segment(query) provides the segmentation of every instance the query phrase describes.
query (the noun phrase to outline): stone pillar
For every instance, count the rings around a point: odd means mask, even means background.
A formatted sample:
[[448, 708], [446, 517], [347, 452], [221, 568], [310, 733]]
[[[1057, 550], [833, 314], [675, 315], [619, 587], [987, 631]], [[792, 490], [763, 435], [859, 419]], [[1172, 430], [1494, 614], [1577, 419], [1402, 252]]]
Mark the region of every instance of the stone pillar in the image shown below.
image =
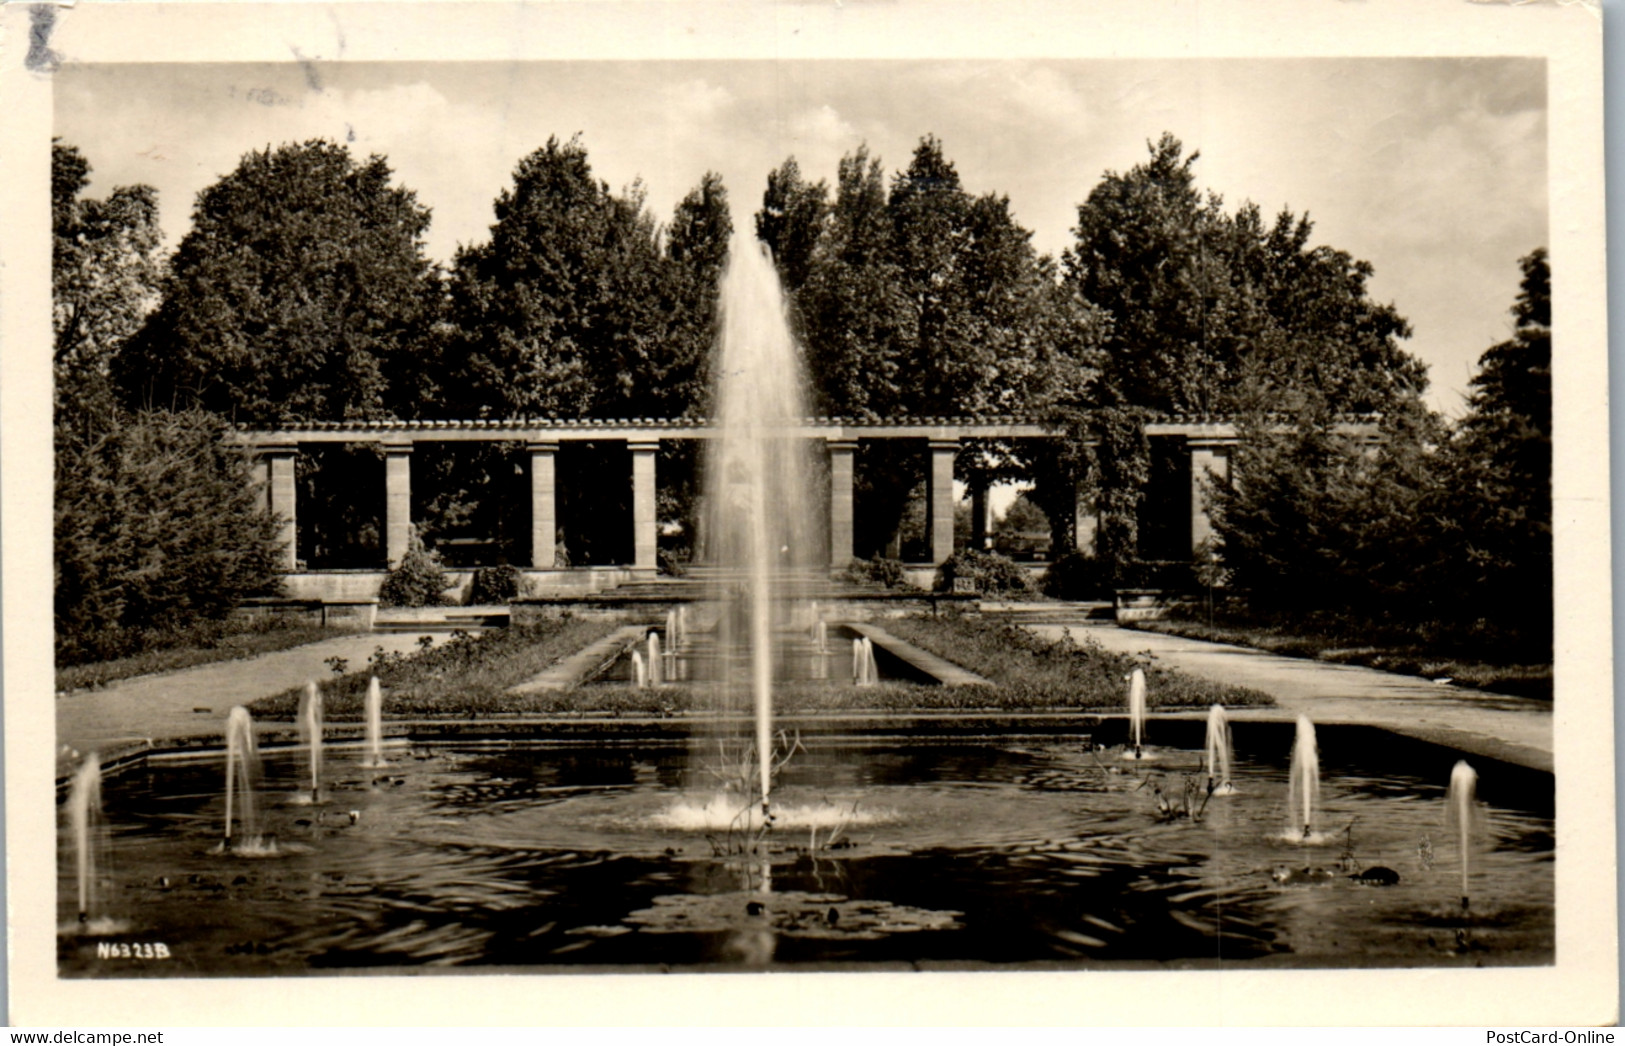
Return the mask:
[[297, 569], [298, 556], [297, 533], [297, 493], [295, 464], [297, 447], [292, 444], [263, 446], [255, 468], [256, 477], [266, 475], [267, 507], [281, 522], [277, 538], [283, 549], [281, 564], [283, 570], [292, 571]]
[[988, 546], [988, 536], [990, 529], [989, 483], [984, 479], [979, 479], [970, 486], [971, 506], [971, 520], [970, 547], [978, 551], [985, 551]]
[[1208, 503], [1207, 486], [1212, 485], [1227, 485], [1229, 473], [1230, 441], [1190, 438], [1186, 441], [1190, 459], [1191, 487], [1191, 544], [1193, 552], [1214, 534]]
[[250, 483], [256, 499], [256, 507], [262, 511], [270, 511], [270, 466], [266, 455], [256, 447], [250, 454]]
[[411, 525], [411, 499], [410, 466], [412, 447], [411, 442], [385, 443], [385, 542], [388, 567], [394, 568], [399, 565], [410, 547]]
[[632, 459], [633, 568], [640, 572], [654, 573], [658, 568], [657, 541], [656, 459], [659, 446], [658, 440], [629, 442]]
[[953, 466], [959, 440], [930, 440], [927, 488], [927, 533], [929, 537], [932, 564], [940, 564], [950, 557], [953, 551], [954, 500], [953, 493]]
[[1076, 551], [1087, 556], [1093, 556], [1095, 552], [1095, 542], [1099, 519], [1098, 512], [1092, 492], [1088, 485], [1081, 483], [1076, 486], [1074, 517], [1074, 542]]
[[854, 558], [854, 457], [857, 447], [857, 440], [827, 440], [826, 445], [829, 459], [830, 483], [829, 525], [830, 541], [830, 565], [832, 569], [845, 569]]
[[528, 443], [531, 471], [531, 564], [533, 568], [547, 569], [556, 566], [555, 554], [557, 541], [556, 458], [558, 444], [555, 440]]

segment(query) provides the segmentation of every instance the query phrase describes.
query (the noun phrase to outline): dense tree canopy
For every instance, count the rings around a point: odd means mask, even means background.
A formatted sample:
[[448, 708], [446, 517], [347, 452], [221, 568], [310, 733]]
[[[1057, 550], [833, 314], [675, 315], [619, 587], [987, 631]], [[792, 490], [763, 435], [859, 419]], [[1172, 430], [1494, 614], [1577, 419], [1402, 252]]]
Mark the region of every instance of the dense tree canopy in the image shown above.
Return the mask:
[[1259, 414], [1246, 425], [1232, 465], [1232, 483], [1213, 490], [1224, 559], [1254, 610], [1349, 614], [1419, 629], [1431, 637], [1534, 662], [1549, 658], [1552, 620], [1550, 453], [1550, 278], [1544, 249], [1521, 259], [1525, 279], [1515, 306], [1513, 336], [1484, 353], [1466, 417], [1452, 429], [1412, 401], [1395, 403], [1381, 418], [1374, 443], [1341, 431], [1325, 398], [1300, 408], [1290, 423]]
[[[820, 413], [863, 418], [1031, 413], [1035, 403], [1074, 402], [1090, 382], [1099, 319], [1030, 245], [1031, 234], [1014, 220], [1007, 196], [967, 192], [939, 140], [927, 136], [887, 189], [881, 162], [862, 148], [840, 161], [833, 201], [824, 182], [807, 183], [793, 157], [771, 173], [756, 224], [758, 235], [772, 247], [807, 354], [815, 404]], [[916, 448], [866, 445], [859, 469], [859, 551], [873, 551], [894, 531], [921, 470]], [[961, 474], [982, 481], [1020, 469], [1009, 447], [989, 445], [961, 457]]]
[[1013, 219], [1007, 196], [968, 193], [938, 139], [926, 137], [887, 191], [880, 162], [861, 148], [841, 160], [833, 203], [823, 182], [807, 184], [793, 158], [771, 173], [756, 224], [758, 236], [770, 244], [789, 293], [806, 348], [818, 408], [831, 414], [873, 418], [911, 414], [969, 416], [1025, 410], [1035, 398], [1057, 387], [1075, 387], [1083, 378], [1088, 335], [1082, 303], [1059, 287], [1053, 270], [1030, 245], [1031, 234]]
[[110, 365], [115, 354], [156, 304], [162, 268], [156, 192], [148, 186], [117, 187], [102, 201], [80, 196], [89, 183], [90, 164], [74, 146], [53, 142], [52, 163], [54, 381], [58, 423], [81, 425], [93, 415], [104, 415], [111, 406]]
[[343, 146], [320, 140], [248, 153], [234, 171], [198, 194], [191, 229], [175, 253], [159, 310], [119, 356], [116, 372], [130, 402], [138, 406], [201, 407], [238, 423], [373, 418], [391, 413], [390, 380], [395, 369], [413, 366], [412, 355], [429, 331], [434, 301], [432, 270], [422, 250], [430, 215], [407, 189], [390, 186], [391, 170], [382, 156], [358, 164]]
[[1167, 134], [1150, 146], [1150, 159], [1124, 174], [1109, 171], [1079, 207], [1074, 245], [1065, 255], [1065, 273], [1080, 295], [1112, 316], [1100, 400], [1182, 415], [1232, 412], [1269, 404], [1278, 410], [1309, 398], [1323, 399], [1336, 412], [1380, 411], [1425, 389], [1424, 365], [1397, 347], [1410, 328], [1392, 307], [1371, 301], [1366, 288], [1372, 266], [1333, 248], [1308, 246], [1313, 227], [1307, 217], [1284, 212], [1268, 225], [1251, 203], [1228, 215], [1219, 196], [1202, 197], [1195, 186], [1195, 153], [1185, 156], [1181, 142]]
[[200, 622], [217, 621], [246, 596], [275, 587], [275, 523], [259, 506], [241, 452], [222, 443], [220, 419], [204, 413], [128, 412], [120, 408], [108, 378], [113, 361], [157, 301], [160, 272], [156, 192], [145, 186], [117, 187], [102, 201], [81, 198], [91, 167], [76, 147], [53, 144], [53, 288], [55, 408], [54, 607], [58, 656], [65, 663], [118, 656], [176, 636]]
[[555, 416], [567, 417], [680, 416], [697, 404], [715, 302], [715, 281], [730, 233], [725, 189], [713, 174], [679, 204], [662, 251], [658, 226], [644, 208], [640, 188], [618, 195], [594, 177], [581, 140], [552, 140], [519, 163], [512, 186], [498, 197], [491, 241], [459, 252], [451, 279], [451, 341], [444, 370], [447, 393], [440, 409], [452, 417]]
[[[1146, 492], [1166, 470], [1145, 431], [1157, 414], [1223, 414], [1244, 419], [1230, 486], [1213, 491], [1225, 564], [1262, 607], [1293, 611], [1331, 601], [1375, 615], [1401, 598], [1411, 614], [1538, 635], [1550, 620], [1550, 276], [1544, 249], [1526, 257], [1511, 337], [1485, 352], [1465, 419], [1452, 431], [1421, 406], [1425, 368], [1401, 347], [1410, 329], [1393, 307], [1370, 298], [1371, 265], [1313, 240], [1309, 217], [1284, 211], [1273, 219], [1197, 189], [1194, 154], [1165, 134], [1137, 167], [1104, 175], [1078, 206], [1072, 244], [1059, 261], [1039, 255], [1002, 194], [968, 190], [940, 140], [927, 135], [893, 175], [863, 147], [842, 158], [832, 182], [808, 180], [793, 157], [769, 173], [753, 230], [772, 250], [809, 366], [814, 412], [865, 419], [1020, 414], [1047, 422], [1057, 438], [1014, 444], [986, 440], [959, 453], [962, 480], [1025, 479], [1061, 550], [1073, 544], [1079, 486], [1098, 509], [1099, 577], [1117, 582], [1167, 536], [1142, 536]], [[486, 241], [460, 248], [444, 278], [423, 252], [429, 213], [376, 156], [357, 162], [342, 145], [319, 140], [256, 151], [196, 198], [192, 227], [163, 271], [154, 191], [137, 185], [85, 200], [90, 165], [71, 145], [53, 149], [54, 310], [59, 452], [58, 543], [61, 626], [82, 637], [216, 613], [266, 578], [270, 525], [252, 504], [223, 493], [241, 465], [204, 448], [213, 424], [389, 417], [672, 417], [704, 415], [719, 288], [732, 229], [726, 187], [708, 172], [662, 225], [646, 208], [638, 184], [617, 193], [594, 175], [581, 139], [553, 139], [518, 162]], [[527, 460], [520, 447], [426, 448], [413, 462], [414, 511], [426, 540], [494, 548], [501, 559], [529, 554]], [[302, 557], [323, 565], [382, 556], [377, 498], [352, 496], [382, 485], [373, 449], [335, 447], [301, 458]], [[559, 455], [561, 540], [579, 563], [623, 560], [629, 491], [624, 446], [578, 445]], [[922, 477], [921, 447], [872, 440], [859, 447], [856, 540], [863, 556], [888, 548]], [[246, 545], [201, 526], [199, 547], [180, 547], [124, 522], [104, 556], [86, 538], [132, 504], [160, 521], [196, 511], [239, 522]], [[693, 447], [662, 447], [660, 518], [693, 518]], [[1350, 413], [1376, 415], [1381, 441], [1354, 440], [1338, 425]], [[180, 589], [212, 584], [220, 600]]]
[[1433, 505], [1435, 517], [1447, 521], [1438, 545], [1443, 569], [1438, 580], [1456, 607], [1469, 611], [1468, 623], [1479, 620], [1543, 641], [1549, 641], [1552, 608], [1551, 389], [1551, 306], [1549, 261], [1544, 247], [1519, 260], [1524, 278], [1513, 309], [1514, 329], [1510, 338], [1489, 348], [1480, 359], [1466, 414], [1445, 451], [1444, 479]]

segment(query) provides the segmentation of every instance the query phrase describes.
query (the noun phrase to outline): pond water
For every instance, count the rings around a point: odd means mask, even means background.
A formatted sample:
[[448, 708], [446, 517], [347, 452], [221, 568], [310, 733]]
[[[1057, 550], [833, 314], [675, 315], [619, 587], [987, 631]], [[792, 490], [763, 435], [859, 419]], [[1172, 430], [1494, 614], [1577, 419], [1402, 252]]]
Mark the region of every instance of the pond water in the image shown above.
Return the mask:
[[[467, 743], [396, 750], [387, 769], [362, 769], [360, 751], [328, 748], [326, 803], [309, 806], [301, 752], [265, 754], [264, 829], [276, 835], [278, 856], [255, 859], [217, 853], [224, 810], [221, 760], [152, 761], [103, 782], [108, 840], [99, 870], [99, 915], [120, 921], [122, 932], [97, 938], [74, 933], [76, 870], [65, 827], [60, 849], [59, 962], [64, 976], [245, 976], [352, 967], [819, 966], [854, 964], [1294, 965], [1299, 966], [1546, 964], [1554, 957], [1552, 778], [1478, 761], [1482, 786], [1469, 849], [1471, 909], [1460, 909], [1461, 849], [1446, 819], [1445, 788], [1457, 753], [1405, 741], [1403, 772], [1380, 731], [1322, 731], [1321, 843], [1286, 840], [1287, 725], [1238, 724], [1235, 795], [1215, 795], [1192, 817], [1163, 818], [1157, 796], [1180, 803], [1186, 776], [1199, 773], [1200, 752], [1164, 747], [1139, 764], [1075, 738], [1009, 738], [972, 742], [811, 740], [785, 771], [774, 795], [779, 822], [753, 855], [731, 853], [745, 836], [727, 831], [736, 806], [703, 785], [705, 756], [680, 745], [602, 743], [576, 746]], [[109, 945], [163, 943], [167, 959], [109, 958]], [[1364, 885], [1348, 875], [1381, 866], [1398, 874], [1395, 885]]]
[[[774, 644], [773, 678], [776, 683], [820, 683], [843, 687], [855, 683], [855, 661], [852, 644], [859, 634], [844, 625], [828, 624], [820, 641], [807, 630], [779, 631]], [[659, 678], [666, 683], [716, 684], [726, 680], [749, 680], [750, 651], [723, 641], [714, 629], [690, 631], [674, 649], [663, 629], [649, 630], [659, 636], [661, 663]], [[912, 666], [883, 647], [874, 647], [877, 681], [934, 684], [939, 680]], [[648, 644], [640, 643], [623, 653], [589, 681], [590, 685], [626, 686], [638, 677], [633, 655], [647, 663]]]

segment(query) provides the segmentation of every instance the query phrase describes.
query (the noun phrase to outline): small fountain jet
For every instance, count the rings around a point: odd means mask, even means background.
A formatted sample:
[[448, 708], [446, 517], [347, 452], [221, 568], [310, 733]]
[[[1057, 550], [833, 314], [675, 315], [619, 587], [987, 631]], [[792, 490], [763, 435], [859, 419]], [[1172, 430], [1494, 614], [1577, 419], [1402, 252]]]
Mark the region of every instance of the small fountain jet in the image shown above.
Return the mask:
[[310, 780], [310, 803], [314, 805], [321, 802], [322, 750], [323, 746], [323, 699], [319, 687], [314, 681], [309, 681], [300, 706], [299, 716], [302, 738], [308, 747]]
[[1468, 911], [1470, 905], [1469, 882], [1470, 860], [1471, 826], [1477, 777], [1476, 771], [1466, 761], [1458, 761], [1452, 770], [1447, 797], [1449, 809], [1458, 829], [1461, 863], [1461, 908], [1464, 913]]
[[1288, 805], [1288, 834], [1295, 833], [1301, 828], [1301, 840], [1307, 842], [1314, 838], [1313, 824], [1319, 797], [1319, 773], [1318, 750], [1314, 726], [1308, 716], [1300, 716], [1297, 721], [1296, 732], [1290, 767]]
[[98, 753], [92, 752], [85, 757], [72, 782], [68, 803], [75, 848], [78, 894], [78, 923], [87, 925], [90, 920], [91, 897], [94, 889], [95, 871], [93, 824], [100, 817], [101, 801], [101, 765]]
[[1229, 726], [1223, 705], [1213, 704], [1208, 717], [1204, 759], [1207, 779], [1206, 784], [1208, 796], [1216, 794], [1227, 795], [1234, 792], [1231, 776], [1232, 747]]
[[1144, 758], [1144, 749], [1143, 742], [1146, 713], [1146, 684], [1143, 669], [1135, 668], [1129, 678], [1130, 684], [1128, 702], [1131, 734], [1133, 749], [1133, 759], [1138, 760]]

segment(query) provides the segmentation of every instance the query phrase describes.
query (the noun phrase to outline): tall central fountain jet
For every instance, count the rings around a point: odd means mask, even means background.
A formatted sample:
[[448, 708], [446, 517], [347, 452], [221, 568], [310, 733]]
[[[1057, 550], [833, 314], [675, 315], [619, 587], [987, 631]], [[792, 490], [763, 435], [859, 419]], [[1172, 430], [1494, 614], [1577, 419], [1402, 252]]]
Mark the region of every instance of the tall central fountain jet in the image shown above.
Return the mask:
[[754, 745], [764, 817], [772, 786], [772, 698], [778, 635], [787, 625], [790, 602], [797, 597], [797, 571], [820, 562], [808, 491], [812, 471], [807, 440], [792, 437], [792, 430], [807, 417], [805, 370], [788, 321], [784, 296], [766, 245], [736, 230], [720, 287], [720, 332], [712, 362], [712, 416], [717, 431], [709, 443], [706, 477], [707, 497], [702, 536], [708, 560], [718, 568], [723, 607], [718, 633], [724, 649], [721, 688], [726, 712], [750, 711], [754, 718]]

